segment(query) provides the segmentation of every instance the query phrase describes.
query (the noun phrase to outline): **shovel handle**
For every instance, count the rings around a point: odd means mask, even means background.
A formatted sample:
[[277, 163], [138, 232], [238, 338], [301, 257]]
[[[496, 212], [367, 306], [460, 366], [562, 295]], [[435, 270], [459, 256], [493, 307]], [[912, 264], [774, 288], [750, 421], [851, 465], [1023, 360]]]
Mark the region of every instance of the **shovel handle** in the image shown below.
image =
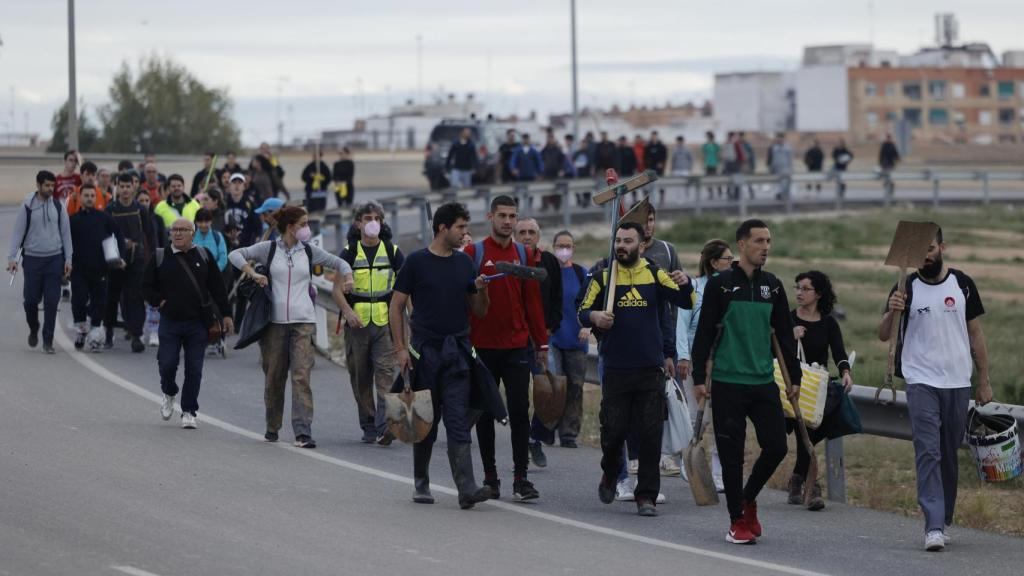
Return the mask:
[[774, 330], [772, 330], [771, 337], [773, 352], [779, 363], [779, 367], [782, 374], [786, 389], [786, 394], [793, 409], [800, 439], [810, 457], [809, 467], [803, 493], [804, 505], [809, 504], [811, 496], [811, 490], [817, 479], [818, 471], [815, 447], [811, 440], [800, 408], [798, 399], [793, 399], [791, 395], [793, 387], [781, 348]]
[[[897, 342], [899, 336], [903, 310], [897, 310], [893, 312], [889, 341], [888, 362], [886, 375], [883, 385], [876, 390], [875, 399], [875, 403], [886, 403], [880, 400], [880, 396], [883, 386], [887, 386], [890, 388], [892, 395], [892, 402], [895, 403], [896, 395], [894, 380], [895, 370], [895, 361]], [[897, 286], [897, 292], [905, 294], [906, 290], [906, 279], [907, 277], [906, 268], [900, 268]]]

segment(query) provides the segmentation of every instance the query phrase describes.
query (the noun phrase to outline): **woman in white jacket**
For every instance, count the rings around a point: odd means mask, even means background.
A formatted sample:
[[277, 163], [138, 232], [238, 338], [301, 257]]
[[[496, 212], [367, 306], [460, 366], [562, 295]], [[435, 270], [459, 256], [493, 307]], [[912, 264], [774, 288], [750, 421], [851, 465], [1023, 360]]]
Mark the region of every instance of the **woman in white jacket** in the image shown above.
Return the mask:
[[[260, 341], [263, 369], [265, 374], [266, 442], [276, 442], [282, 424], [285, 386], [290, 371], [292, 384], [292, 423], [296, 447], [316, 448], [311, 433], [313, 402], [310, 384], [310, 373], [314, 363], [314, 347], [316, 315], [314, 302], [315, 292], [311, 285], [312, 269], [320, 264], [336, 271], [333, 295], [335, 301], [343, 310], [348, 307], [343, 294], [352, 289], [352, 269], [344, 260], [308, 243], [311, 235], [306, 211], [301, 207], [285, 206], [274, 214], [280, 238], [274, 241], [266, 241], [232, 251], [229, 255], [230, 262], [262, 287], [270, 284], [272, 297], [270, 324]], [[254, 264], [267, 266], [267, 276], [256, 272]]]

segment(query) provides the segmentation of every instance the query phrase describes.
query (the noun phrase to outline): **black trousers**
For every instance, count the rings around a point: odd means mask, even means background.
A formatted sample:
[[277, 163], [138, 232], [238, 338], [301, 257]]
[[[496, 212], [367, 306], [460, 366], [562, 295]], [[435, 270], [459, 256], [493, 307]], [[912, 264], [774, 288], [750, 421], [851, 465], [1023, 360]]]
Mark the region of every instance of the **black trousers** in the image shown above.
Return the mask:
[[72, 294], [71, 301], [73, 318], [76, 323], [83, 323], [88, 319], [92, 327], [99, 327], [104, 319], [107, 295], [107, 271], [81, 271], [74, 268], [71, 275], [71, 282]]
[[142, 281], [144, 270], [144, 262], [140, 260], [133, 263], [123, 270], [112, 270], [108, 278], [108, 285], [104, 325], [108, 331], [113, 330], [117, 317], [118, 305], [120, 304], [125, 326], [129, 333], [137, 337], [141, 337], [143, 325], [145, 320], [145, 309], [142, 288]]
[[[786, 425], [778, 388], [774, 382], [761, 385], [734, 384], [714, 381], [712, 385], [713, 418], [716, 443], [722, 468], [722, 476], [730, 518], [734, 520], [741, 518], [744, 503], [755, 501], [759, 493], [787, 453]], [[744, 486], [742, 481], [747, 417], [753, 424], [761, 451]]]
[[602, 456], [601, 466], [606, 479], [617, 479], [623, 466], [623, 443], [632, 430], [638, 435], [638, 454], [639, 464], [637, 485], [634, 493], [637, 500], [644, 499], [654, 502], [660, 490], [660, 475], [659, 466], [663, 429], [666, 413], [663, 370], [659, 367], [643, 370], [620, 371], [605, 369], [603, 382], [600, 415]]
[[[530, 429], [529, 408], [530, 360], [526, 347], [516, 349], [477, 349], [478, 356], [499, 385], [504, 385], [511, 435], [515, 478], [527, 478], [527, 472]], [[476, 425], [477, 436], [485, 478], [490, 479], [498, 478], [495, 457], [495, 420], [485, 412], [479, 419]]]

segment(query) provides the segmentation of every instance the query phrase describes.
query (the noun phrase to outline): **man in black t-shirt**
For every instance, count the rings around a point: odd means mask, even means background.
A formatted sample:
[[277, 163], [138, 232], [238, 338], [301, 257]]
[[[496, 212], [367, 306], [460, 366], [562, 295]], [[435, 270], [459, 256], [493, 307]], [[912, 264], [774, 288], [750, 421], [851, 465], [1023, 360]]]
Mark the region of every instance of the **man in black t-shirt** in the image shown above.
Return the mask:
[[[389, 309], [389, 320], [398, 368], [407, 377], [413, 378], [411, 385], [416, 390], [431, 389], [434, 406], [434, 424], [428, 436], [421, 442], [414, 444], [414, 502], [432, 504], [428, 473], [433, 444], [437, 435], [437, 418], [443, 415], [448, 441], [448, 456], [454, 480], [458, 490], [460, 508], [467, 509], [489, 498], [490, 490], [477, 485], [474, 478], [470, 447], [472, 373], [476, 359], [469, 341], [469, 312], [483, 318], [489, 305], [486, 276], [478, 275], [472, 260], [458, 249], [467, 230], [470, 217], [466, 208], [458, 203], [448, 203], [439, 207], [433, 217], [434, 238], [428, 247], [412, 253], [406, 258], [395, 283]], [[410, 298], [413, 306], [411, 320], [412, 346], [406, 344], [404, 311]], [[410, 354], [416, 359], [414, 367]]]

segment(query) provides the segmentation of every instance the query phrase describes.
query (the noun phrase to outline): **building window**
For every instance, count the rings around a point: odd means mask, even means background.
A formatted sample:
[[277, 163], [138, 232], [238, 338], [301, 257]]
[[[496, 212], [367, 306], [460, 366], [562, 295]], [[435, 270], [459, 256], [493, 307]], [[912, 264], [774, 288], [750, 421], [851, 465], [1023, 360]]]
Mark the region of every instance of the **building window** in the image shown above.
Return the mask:
[[992, 123], [992, 115], [991, 111], [985, 110], [981, 110], [978, 114], [978, 121], [979, 125], [984, 126], [990, 126]]
[[877, 96], [877, 88], [876, 84], [871, 82], [867, 82], [864, 86], [864, 92], [866, 97], [873, 97]]
[[952, 115], [953, 122], [959, 126], [963, 126], [966, 122], [966, 118], [964, 112], [960, 111], [954, 111]]
[[885, 96], [890, 98], [894, 97], [898, 94], [899, 90], [899, 85], [896, 83], [888, 83], [885, 87]]
[[902, 91], [905, 98], [912, 100], [920, 100], [922, 97], [921, 84], [917, 82], [904, 82], [902, 86]]
[[888, 111], [890, 112], [886, 112], [885, 117], [887, 122], [894, 122], [898, 120], [898, 116], [896, 112], [892, 111]]
[[928, 88], [929, 98], [935, 100], [943, 100], [946, 96], [946, 82], [943, 80], [932, 80], [928, 82]]
[[922, 114], [920, 108], [903, 108], [903, 119], [912, 127], [920, 127], [922, 123]]
[[954, 98], [964, 98], [966, 94], [965, 85], [961, 83], [953, 83], [951, 86], [951, 96]]
[[869, 127], [876, 127], [878, 123], [878, 114], [875, 112], [868, 112], [866, 115], [866, 122]]
[[934, 126], [945, 126], [949, 124], [949, 115], [947, 109], [943, 108], [929, 108], [928, 123]]
[[979, 96], [985, 98], [990, 97], [991, 93], [990, 92], [990, 87], [988, 83], [986, 83], [979, 86]]
[[1013, 98], [1014, 94], [1014, 83], [1011, 81], [999, 81], [997, 87], [997, 94], [999, 100], [1008, 100]]
[[1003, 126], [1010, 126], [1014, 124], [1015, 120], [1015, 110], [1011, 108], [1003, 108], [998, 111], [999, 124]]

